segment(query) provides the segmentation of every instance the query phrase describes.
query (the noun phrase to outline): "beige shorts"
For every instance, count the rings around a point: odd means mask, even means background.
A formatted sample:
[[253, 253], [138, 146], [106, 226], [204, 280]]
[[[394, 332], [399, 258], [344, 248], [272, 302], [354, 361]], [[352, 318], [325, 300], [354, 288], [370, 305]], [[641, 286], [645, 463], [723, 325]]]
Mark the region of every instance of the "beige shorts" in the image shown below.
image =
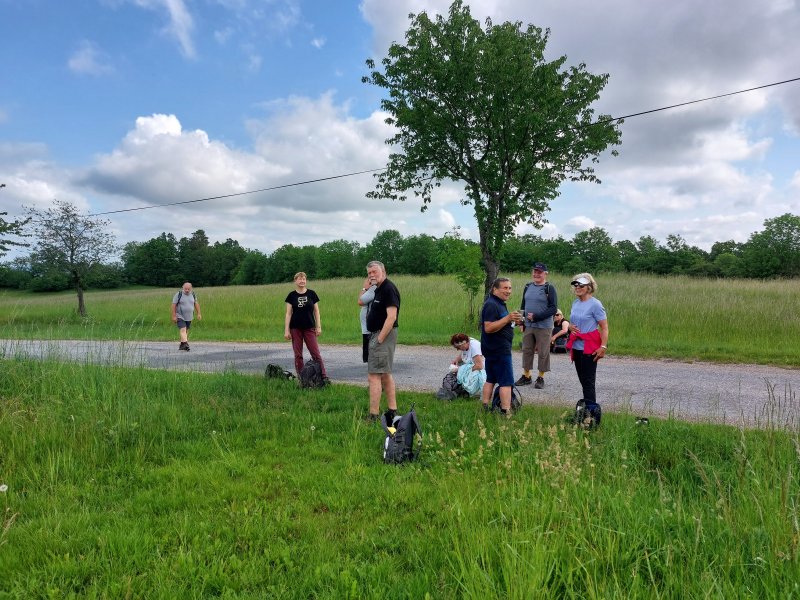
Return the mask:
[[378, 332], [372, 333], [369, 341], [368, 364], [368, 373], [392, 373], [394, 355], [397, 338], [397, 328], [393, 328], [382, 343], [378, 344]]

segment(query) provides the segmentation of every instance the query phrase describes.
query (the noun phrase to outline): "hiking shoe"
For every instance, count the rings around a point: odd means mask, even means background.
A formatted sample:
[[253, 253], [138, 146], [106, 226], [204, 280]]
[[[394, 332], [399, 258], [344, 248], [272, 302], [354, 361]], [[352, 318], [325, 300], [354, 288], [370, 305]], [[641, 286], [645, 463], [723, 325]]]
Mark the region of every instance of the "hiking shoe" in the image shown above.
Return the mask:
[[542, 389], [544, 386], [544, 380], [542, 376], [538, 377], [537, 376], [534, 386], [535, 389]]
[[187, 342], [180, 342], [179, 346], [179, 350], [184, 350], [188, 349], [188, 345]]
[[[518, 386], [528, 385], [532, 383], [532, 378], [523, 374], [516, 382], [515, 385]], [[538, 383], [538, 378], [537, 381]]]
[[493, 408], [490, 404], [486, 403], [488, 404], [482, 404], [482, 405], [484, 412], [492, 412]]
[[331, 385], [331, 383], [330, 379], [326, 376], [325, 375], [322, 379], [323, 387]]
[[184, 344], [184, 348], [183, 349], [188, 352], [190, 349], [188, 342]]
[[372, 424], [380, 420], [380, 416], [379, 414], [375, 414], [369, 413], [364, 419], [367, 424]]

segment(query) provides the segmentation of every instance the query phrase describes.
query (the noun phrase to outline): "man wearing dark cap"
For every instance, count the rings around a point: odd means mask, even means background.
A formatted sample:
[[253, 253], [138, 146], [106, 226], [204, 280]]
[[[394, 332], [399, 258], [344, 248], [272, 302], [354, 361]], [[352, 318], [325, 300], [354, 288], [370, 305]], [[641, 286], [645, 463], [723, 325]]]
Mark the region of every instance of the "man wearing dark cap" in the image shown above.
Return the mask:
[[522, 348], [523, 358], [522, 362], [523, 374], [516, 382], [517, 386], [527, 385], [533, 382], [532, 373], [534, 352], [538, 353], [538, 374], [533, 387], [539, 389], [544, 388], [544, 374], [550, 370], [550, 338], [553, 326], [553, 318], [557, 310], [558, 302], [555, 289], [547, 280], [548, 271], [545, 263], [535, 262], [532, 271], [532, 281], [525, 286], [520, 309], [524, 316]]

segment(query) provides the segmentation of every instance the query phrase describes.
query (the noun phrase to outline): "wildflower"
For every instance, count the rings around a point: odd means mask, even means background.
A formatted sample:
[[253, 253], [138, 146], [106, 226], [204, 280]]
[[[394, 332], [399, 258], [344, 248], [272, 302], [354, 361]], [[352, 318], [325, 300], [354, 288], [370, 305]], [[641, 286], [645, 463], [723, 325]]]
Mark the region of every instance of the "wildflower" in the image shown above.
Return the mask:
[[8, 486], [5, 484], [0, 484], [0, 493], [6, 493], [8, 489]]
[[310, 428], [312, 433], [313, 432], [314, 432], [316, 428], [314, 428], [316, 427], [312, 424]]

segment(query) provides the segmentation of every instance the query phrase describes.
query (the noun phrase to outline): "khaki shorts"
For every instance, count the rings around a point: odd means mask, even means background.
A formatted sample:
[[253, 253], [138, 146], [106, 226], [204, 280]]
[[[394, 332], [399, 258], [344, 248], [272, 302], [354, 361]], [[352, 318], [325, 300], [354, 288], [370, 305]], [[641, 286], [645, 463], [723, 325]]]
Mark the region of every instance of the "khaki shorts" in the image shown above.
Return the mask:
[[378, 332], [372, 333], [369, 341], [368, 364], [368, 373], [392, 373], [394, 355], [397, 338], [397, 327], [392, 329], [382, 344], [378, 344]]

